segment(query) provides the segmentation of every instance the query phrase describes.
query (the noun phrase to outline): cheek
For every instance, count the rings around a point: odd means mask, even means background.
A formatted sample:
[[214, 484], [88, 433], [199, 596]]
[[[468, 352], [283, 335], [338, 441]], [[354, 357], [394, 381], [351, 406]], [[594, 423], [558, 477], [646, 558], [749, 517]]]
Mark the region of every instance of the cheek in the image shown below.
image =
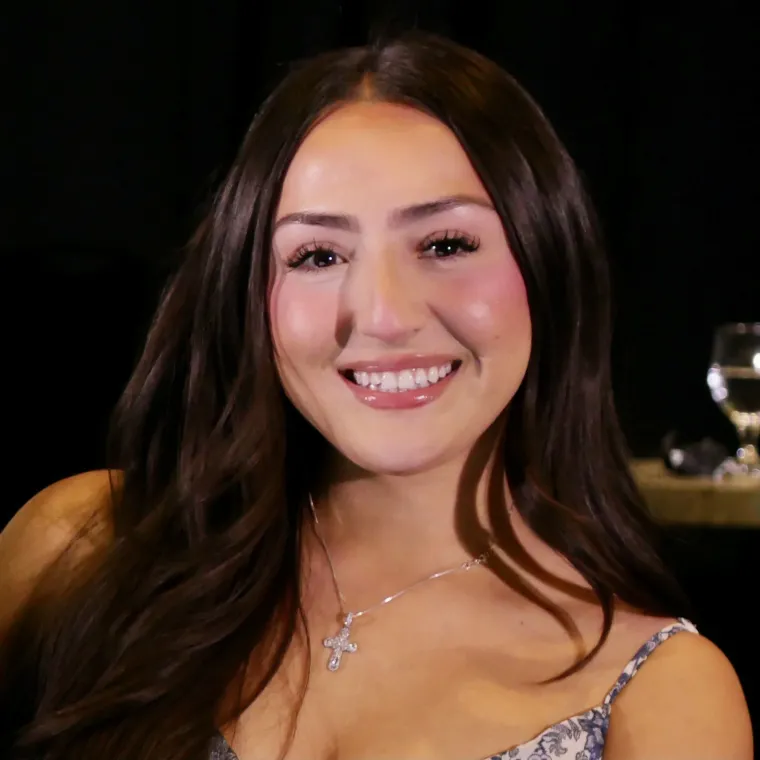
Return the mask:
[[506, 262], [502, 260], [466, 272], [454, 282], [450, 295], [446, 300], [448, 304], [455, 304], [455, 309], [447, 309], [452, 326], [460, 333], [463, 342], [479, 354], [485, 354], [490, 350], [505, 346], [516, 352], [529, 351], [531, 336], [531, 322], [526, 290], [520, 271], [511, 258]]
[[333, 355], [335, 343], [335, 329], [336, 295], [331, 289], [311, 286], [307, 283], [284, 277], [276, 281], [271, 291], [269, 307], [273, 338], [279, 364], [284, 368], [308, 369], [309, 364], [322, 363]]

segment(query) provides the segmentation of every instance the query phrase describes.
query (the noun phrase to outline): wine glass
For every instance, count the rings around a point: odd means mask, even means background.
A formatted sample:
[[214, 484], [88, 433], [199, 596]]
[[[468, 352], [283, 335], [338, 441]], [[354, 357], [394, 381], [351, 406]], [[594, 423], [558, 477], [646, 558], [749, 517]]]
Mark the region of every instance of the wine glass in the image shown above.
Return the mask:
[[728, 469], [736, 473], [760, 477], [760, 457], [758, 453], [758, 437], [760, 433], [760, 323], [732, 323], [723, 325], [715, 331], [712, 353], [712, 363], [707, 376], [707, 383], [713, 399], [727, 416], [736, 429], [740, 445], [733, 466]]

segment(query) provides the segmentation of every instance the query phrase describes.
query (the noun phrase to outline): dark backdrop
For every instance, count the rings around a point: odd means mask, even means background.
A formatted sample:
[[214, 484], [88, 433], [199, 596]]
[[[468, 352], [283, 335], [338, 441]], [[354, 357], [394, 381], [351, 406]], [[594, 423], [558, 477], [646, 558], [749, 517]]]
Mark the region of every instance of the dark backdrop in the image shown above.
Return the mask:
[[[734, 0], [704, 6], [619, 0], [576, 2], [557, 0], [483, 0], [388, 3], [276, 0], [134, 0], [130, 2], [17, 3], [4, 10], [2, 140], [3, 199], [0, 205], [0, 278], [6, 346], [3, 363], [6, 405], [3, 428], [12, 456], [6, 460], [3, 520], [40, 487], [58, 478], [103, 465], [103, 436], [109, 411], [127, 377], [164, 275], [164, 258], [185, 241], [210, 190], [227, 165], [257, 104], [290, 60], [340, 44], [361, 43], [379, 8], [402, 7], [395, 17], [452, 36], [497, 60], [518, 77], [540, 102], [584, 172], [602, 215], [614, 269], [617, 303], [614, 363], [616, 393], [626, 431], [635, 454], [654, 454], [664, 433], [675, 427], [693, 439], [707, 434], [733, 446], [732, 429], [711, 402], [704, 382], [713, 327], [725, 320], [760, 320], [760, 265], [756, 178], [760, 169], [760, 71], [754, 3]], [[733, 658], [752, 699], [756, 693], [747, 607], [737, 588], [751, 592], [757, 576], [757, 534], [712, 531], [675, 544], [674, 561], [697, 600], [707, 630]]]

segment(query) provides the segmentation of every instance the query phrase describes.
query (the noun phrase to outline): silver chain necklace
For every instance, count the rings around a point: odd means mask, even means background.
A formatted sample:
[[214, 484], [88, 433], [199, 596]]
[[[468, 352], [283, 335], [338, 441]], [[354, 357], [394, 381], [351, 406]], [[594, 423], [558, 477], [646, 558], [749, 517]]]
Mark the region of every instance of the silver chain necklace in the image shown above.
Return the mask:
[[325, 553], [332, 577], [334, 587], [339, 601], [340, 613], [343, 618], [343, 625], [337, 634], [323, 640], [323, 647], [332, 650], [327, 663], [327, 669], [332, 672], [336, 672], [340, 667], [343, 654], [348, 653], [352, 654], [358, 651], [358, 644], [349, 640], [351, 635], [351, 627], [354, 621], [370, 612], [391, 602], [403, 595], [412, 589], [428, 581], [443, 577], [456, 572], [469, 570], [486, 562], [491, 550], [489, 549], [478, 557], [466, 561], [454, 567], [434, 573], [387, 597], [365, 609], [358, 611], [346, 611], [346, 600], [340, 589], [335, 570], [329, 550], [319, 528], [319, 522], [313, 500], [309, 493], [309, 502], [314, 521], [315, 533]]

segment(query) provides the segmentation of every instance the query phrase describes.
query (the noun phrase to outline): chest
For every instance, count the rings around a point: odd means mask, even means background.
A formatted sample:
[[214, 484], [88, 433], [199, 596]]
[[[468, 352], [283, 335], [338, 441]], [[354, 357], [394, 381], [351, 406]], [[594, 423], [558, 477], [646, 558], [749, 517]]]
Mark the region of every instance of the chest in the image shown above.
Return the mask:
[[[597, 705], [617, 676], [615, 658], [602, 657], [580, 672], [555, 683], [545, 683], [573, 663], [582, 647], [589, 648], [594, 642], [574, 642], [567, 637], [537, 637], [521, 633], [518, 623], [486, 618], [473, 625], [460, 615], [445, 615], [432, 618], [389, 615], [382, 619], [353, 623], [350, 640], [357, 644], [356, 652], [343, 652], [339, 669], [331, 673], [326, 664], [334, 650], [323, 647], [323, 639], [337, 635], [339, 628], [333, 620], [310, 624], [309, 638], [295, 642], [284, 664], [262, 696], [242, 715], [234, 734], [226, 732], [239, 760], [275, 760], [291, 740], [283, 760], [400, 760], [479, 760], [497, 755], [538, 735], [548, 727]], [[306, 640], [311, 650], [310, 663], [307, 658]]]

